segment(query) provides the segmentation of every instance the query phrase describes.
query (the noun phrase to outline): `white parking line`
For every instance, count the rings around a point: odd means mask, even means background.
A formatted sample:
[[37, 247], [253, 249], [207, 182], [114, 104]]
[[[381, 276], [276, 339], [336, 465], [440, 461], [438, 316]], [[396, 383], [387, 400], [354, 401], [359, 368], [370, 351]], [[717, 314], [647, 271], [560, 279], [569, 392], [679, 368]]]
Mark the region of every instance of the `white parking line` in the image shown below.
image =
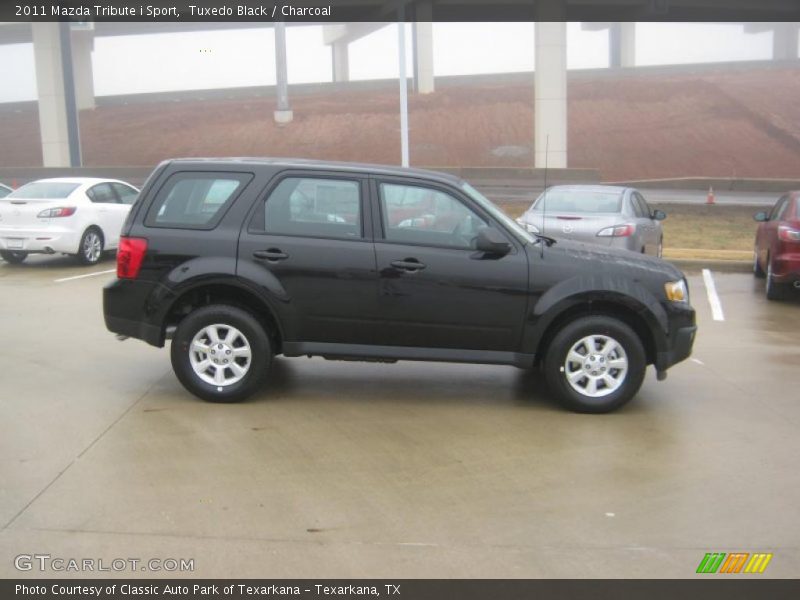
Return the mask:
[[712, 316], [715, 321], [724, 321], [725, 319], [720, 299], [717, 293], [714, 280], [710, 270], [708, 269], [703, 269], [702, 271], [704, 284], [706, 288], [708, 300], [712, 311]]
[[107, 274], [116, 272], [116, 269], [112, 269], [103, 271], [99, 272], [96, 272], [58, 279], [54, 280], [54, 282], [58, 283], [85, 278], [91, 277], [99, 275]]

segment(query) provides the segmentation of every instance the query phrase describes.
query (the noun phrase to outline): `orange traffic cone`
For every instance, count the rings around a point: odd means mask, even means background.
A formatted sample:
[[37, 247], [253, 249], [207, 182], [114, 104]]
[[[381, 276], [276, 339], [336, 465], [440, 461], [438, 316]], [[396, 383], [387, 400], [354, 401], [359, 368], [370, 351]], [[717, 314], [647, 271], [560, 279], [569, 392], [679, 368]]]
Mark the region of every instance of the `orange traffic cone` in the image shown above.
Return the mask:
[[17, 181], [16, 179], [12, 179], [11, 187], [14, 189], [17, 189]]
[[715, 204], [715, 195], [713, 189], [714, 188], [710, 186], [708, 191], [706, 203], [707, 205], [711, 205]]

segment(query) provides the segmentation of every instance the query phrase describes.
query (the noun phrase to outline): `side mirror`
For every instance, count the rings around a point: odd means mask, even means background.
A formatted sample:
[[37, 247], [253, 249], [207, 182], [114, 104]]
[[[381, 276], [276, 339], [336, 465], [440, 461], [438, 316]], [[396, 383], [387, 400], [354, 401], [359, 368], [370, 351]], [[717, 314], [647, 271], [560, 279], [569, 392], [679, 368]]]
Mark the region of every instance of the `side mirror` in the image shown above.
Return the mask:
[[652, 215], [652, 219], [654, 220], [661, 221], [667, 218], [667, 214], [664, 211], [657, 209], [653, 211]]
[[755, 221], [760, 222], [764, 222], [768, 220], [768, 216], [766, 211], [759, 211], [753, 217]]
[[496, 229], [489, 227], [484, 227], [478, 233], [476, 240], [476, 249], [481, 252], [494, 255], [503, 256], [507, 254], [511, 251], [511, 246], [505, 237]]

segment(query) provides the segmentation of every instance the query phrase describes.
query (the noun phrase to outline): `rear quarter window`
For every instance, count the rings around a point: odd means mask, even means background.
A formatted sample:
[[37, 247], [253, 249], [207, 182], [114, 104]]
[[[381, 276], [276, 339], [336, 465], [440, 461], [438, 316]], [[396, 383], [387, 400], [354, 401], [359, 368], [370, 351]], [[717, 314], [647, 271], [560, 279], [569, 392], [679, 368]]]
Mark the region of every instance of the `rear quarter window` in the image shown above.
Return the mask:
[[159, 190], [146, 215], [145, 225], [151, 227], [181, 228], [188, 229], [213, 229], [219, 222], [228, 208], [253, 178], [252, 173], [210, 172], [181, 172], [173, 174]]

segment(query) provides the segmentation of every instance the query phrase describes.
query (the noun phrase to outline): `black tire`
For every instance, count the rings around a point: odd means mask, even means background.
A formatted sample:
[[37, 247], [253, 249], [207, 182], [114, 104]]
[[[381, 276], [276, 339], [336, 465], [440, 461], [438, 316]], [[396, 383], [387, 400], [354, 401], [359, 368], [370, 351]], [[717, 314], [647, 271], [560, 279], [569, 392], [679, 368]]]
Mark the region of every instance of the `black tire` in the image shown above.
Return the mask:
[[765, 277], [766, 274], [759, 264], [758, 258], [757, 249], [754, 249], [753, 268], [753, 273], [755, 277], [760, 279]]
[[28, 253], [26, 252], [4, 250], [0, 252], [0, 257], [8, 263], [11, 264], [20, 264], [26, 260]]
[[[102, 232], [99, 228], [93, 226], [88, 228], [83, 234], [81, 238], [77, 254], [75, 255], [79, 262], [84, 265], [94, 265], [99, 263], [103, 256], [104, 248], [104, 238]], [[99, 248], [96, 244], [99, 243]]]
[[783, 300], [786, 296], [788, 285], [776, 282], [772, 270], [771, 260], [768, 259], [768, 266], [766, 276], [765, 290], [767, 299], [773, 301]]
[[[547, 348], [543, 366], [548, 386], [562, 404], [573, 411], [588, 413], [606, 413], [614, 410], [629, 402], [638, 391], [643, 381], [647, 365], [645, 352], [641, 341], [635, 332], [627, 325], [616, 318], [600, 315], [579, 318], [565, 326], [553, 339]], [[588, 336], [603, 336], [618, 342], [627, 358], [627, 370], [617, 388], [605, 395], [594, 397], [578, 392], [568, 381], [566, 367], [567, 356], [574, 345]], [[620, 371], [607, 368], [606, 364], [607, 373], [611, 375]], [[588, 381], [588, 375], [584, 381]]]
[[[249, 312], [229, 305], [210, 305], [193, 311], [179, 323], [174, 334], [171, 346], [171, 360], [173, 369], [180, 382], [189, 392], [206, 401], [222, 403], [230, 403], [242, 401], [257, 391], [265, 383], [272, 360], [272, 350], [269, 338], [261, 324]], [[249, 365], [244, 375], [237, 381], [220, 385], [206, 381], [196, 372], [192, 362], [202, 359], [202, 353], [193, 353], [190, 348], [195, 337], [208, 327], [214, 325], [237, 329], [249, 345], [251, 354]], [[220, 369], [233, 378], [235, 374], [226, 367], [220, 367], [210, 364], [204, 374], [209, 378]], [[210, 352], [205, 358], [211, 358]]]

